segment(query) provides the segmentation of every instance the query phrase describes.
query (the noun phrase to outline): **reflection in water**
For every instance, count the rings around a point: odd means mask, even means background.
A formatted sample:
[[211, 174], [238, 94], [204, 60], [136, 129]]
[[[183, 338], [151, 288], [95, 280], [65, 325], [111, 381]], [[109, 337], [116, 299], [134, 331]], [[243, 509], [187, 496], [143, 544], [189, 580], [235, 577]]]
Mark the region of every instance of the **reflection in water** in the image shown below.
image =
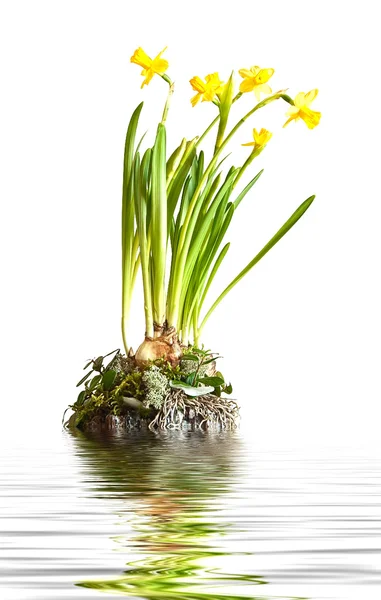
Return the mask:
[[345, 449], [259, 450], [253, 435], [247, 438], [236, 432], [222, 435], [178, 432], [106, 438], [88, 437], [65, 433], [55, 444], [41, 436], [41, 446], [33, 447], [37, 433], [32, 429], [30, 439], [23, 439], [23, 447], [0, 449], [0, 600], [95, 600], [119, 595], [137, 599], [257, 598], [282, 600], [296, 596], [320, 600], [379, 600], [381, 596], [381, 456], [378, 450]]
[[[258, 598], [237, 592], [226, 594], [226, 586], [231, 590], [243, 584], [257, 585], [267, 583], [258, 575], [224, 573], [216, 569], [215, 560], [229, 555], [216, 545], [230, 525], [213, 518], [218, 499], [219, 505], [233, 481], [239, 438], [232, 433], [188, 433], [170, 432], [166, 434], [147, 434], [103, 436], [77, 433], [75, 438], [76, 450], [84, 464], [84, 469], [94, 477], [95, 487], [92, 491], [95, 495], [123, 500], [123, 508], [120, 515], [133, 529], [131, 535], [118, 537], [115, 541], [119, 548], [135, 556], [128, 561], [126, 570], [120, 578], [104, 581], [94, 580], [77, 583], [83, 587], [147, 599], [166, 599], [179, 598], [193, 600], [204, 598], [225, 599]], [[234, 558], [240, 555], [236, 551]]]

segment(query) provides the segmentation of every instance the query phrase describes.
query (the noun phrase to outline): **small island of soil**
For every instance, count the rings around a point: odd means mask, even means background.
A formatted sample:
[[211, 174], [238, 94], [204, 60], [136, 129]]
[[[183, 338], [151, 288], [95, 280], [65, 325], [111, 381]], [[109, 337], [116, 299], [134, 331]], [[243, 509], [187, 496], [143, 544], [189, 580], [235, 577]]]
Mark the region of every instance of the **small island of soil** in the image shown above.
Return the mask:
[[[222, 395], [231, 393], [232, 389], [231, 384], [226, 384], [221, 373], [216, 370], [216, 359], [210, 353], [192, 348], [175, 367], [166, 361], [160, 359], [143, 366], [137, 364], [134, 356], [126, 357], [118, 350], [89, 362], [84, 369], [92, 367], [77, 385], [85, 385], [75, 403], [68, 408], [74, 412], [65, 423], [66, 427], [80, 429], [84, 431], [151, 430], [177, 429], [188, 430], [203, 429], [223, 430], [236, 428], [239, 416], [239, 407], [235, 401]], [[109, 363], [105, 365], [105, 357], [114, 355]]]

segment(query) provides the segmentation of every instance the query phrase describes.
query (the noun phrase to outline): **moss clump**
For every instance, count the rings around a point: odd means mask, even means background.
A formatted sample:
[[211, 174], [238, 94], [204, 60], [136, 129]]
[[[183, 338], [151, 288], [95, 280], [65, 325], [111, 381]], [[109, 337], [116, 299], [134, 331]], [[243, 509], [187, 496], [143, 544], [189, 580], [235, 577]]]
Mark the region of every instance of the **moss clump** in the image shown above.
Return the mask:
[[118, 373], [130, 374], [136, 369], [136, 365], [134, 359], [123, 355], [118, 353], [111, 362], [108, 366], [109, 369], [113, 369]]
[[[186, 358], [186, 356], [180, 361], [180, 368], [182, 373], [187, 376], [192, 375], [195, 371], [195, 362]], [[199, 377], [203, 377], [212, 374], [212, 369], [215, 373], [215, 368], [211, 366], [212, 362], [211, 364], [200, 364], [198, 372]]]
[[157, 365], [153, 365], [144, 371], [142, 377], [142, 382], [145, 392], [145, 397], [143, 403], [146, 408], [152, 407], [158, 409], [160, 409], [164, 402], [165, 397], [170, 388], [169, 384], [169, 380], [163, 371]]

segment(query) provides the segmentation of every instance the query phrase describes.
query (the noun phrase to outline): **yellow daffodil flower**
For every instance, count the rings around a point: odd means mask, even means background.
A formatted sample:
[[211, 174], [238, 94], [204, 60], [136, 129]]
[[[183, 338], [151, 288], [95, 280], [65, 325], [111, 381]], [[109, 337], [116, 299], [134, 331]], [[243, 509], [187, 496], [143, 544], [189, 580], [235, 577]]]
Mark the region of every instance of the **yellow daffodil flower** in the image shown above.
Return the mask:
[[289, 118], [284, 125], [284, 127], [293, 120], [297, 120], [302, 119], [306, 124], [308, 128], [313, 129], [317, 125], [318, 125], [321, 117], [321, 113], [310, 109], [309, 106], [316, 97], [318, 93], [317, 88], [305, 94], [302, 92], [297, 94], [294, 101], [295, 106], [291, 106], [289, 110], [286, 114]]
[[253, 139], [254, 141], [247, 143], [241, 145], [244, 146], [254, 146], [255, 148], [264, 147], [272, 137], [272, 133], [264, 128], [263, 128], [258, 132], [254, 127], [253, 132]]
[[207, 75], [205, 78], [205, 83], [201, 78], [197, 76], [193, 77], [190, 81], [191, 87], [198, 93], [192, 97], [191, 102], [193, 108], [200, 100], [205, 101], [214, 101], [216, 94], [221, 93], [223, 84], [220, 80], [218, 72]]
[[260, 94], [271, 94], [272, 91], [270, 87], [267, 83], [274, 73], [274, 69], [269, 68], [267, 69], [262, 69], [258, 66], [254, 66], [249, 69], [242, 69], [238, 71], [243, 80], [240, 85], [240, 92], [243, 93], [254, 91], [256, 97], [259, 102], [260, 99]]
[[144, 51], [140, 46], [134, 53], [130, 60], [132, 62], [144, 68], [141, 73], [145, 78], [141, 87], [142, 88], [149, 83], [155, 74], [162, 75], [167, 70], [168, 66], [168, 61], [160, 57], [165, 51], [167, 47], [162, 50], [154, 59], [151, 59]]

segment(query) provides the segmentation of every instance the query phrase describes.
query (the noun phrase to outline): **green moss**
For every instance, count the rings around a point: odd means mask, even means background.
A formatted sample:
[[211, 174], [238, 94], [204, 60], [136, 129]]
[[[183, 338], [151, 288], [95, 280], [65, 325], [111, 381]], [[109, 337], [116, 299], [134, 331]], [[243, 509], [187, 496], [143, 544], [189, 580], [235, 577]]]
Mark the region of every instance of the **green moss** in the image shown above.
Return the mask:
[[160, 409], [164, 402], [165, 397], [170, 388], [169, 383], [170, 380], [164, 371], [158, 365], [153, 365], [143, 372], [142, 381], [145, 392], [144, 404], [147, 408], [152, 406], [153, 408]]

